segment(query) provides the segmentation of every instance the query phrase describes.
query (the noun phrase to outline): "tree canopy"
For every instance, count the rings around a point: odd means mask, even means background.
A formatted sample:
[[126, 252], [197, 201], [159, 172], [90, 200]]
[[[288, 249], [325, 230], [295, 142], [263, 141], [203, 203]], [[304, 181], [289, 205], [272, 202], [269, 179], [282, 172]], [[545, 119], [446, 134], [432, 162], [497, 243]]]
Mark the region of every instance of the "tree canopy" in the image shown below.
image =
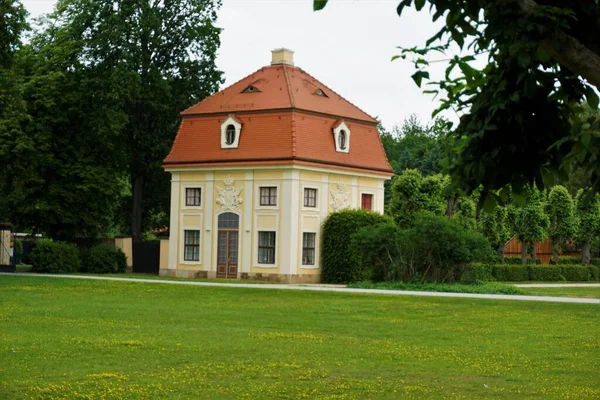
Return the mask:
[[[596, 190], [600, 189], [600, 172], [596, 168], [600, 143], [600, 118], [594, 116], [578, 122], [573, 119], [585, 99], [593, 109], [598, 109], [598, 97], [594, 89], [600, 86], [600, 8], [596, 0], [573, 1], [547, 0], [500, 0], [489, 2], [474, 0], [455, 1], [441, 0], [402, 0], [396, 9], [400, 17], [406, 7], [414, 7], [418, 12], [429, 8], [432, 20], [445, 19], [445, 25], [421, 47], [403, 48], [395, 58], [411, 57], [416, 69], [412, 79], [420, 86], [429, 80], [427, 92], [439, 95], [442, 101], [436, 113], [450, 108], [461, 114], [460, 122], [454, 131], [456, 150], [448, 165], [454, 183], [467, 193], [482, 185], [489, 201], [495, 199], [497, 189], [505, 197], [509, 185], [517, 196], [527, 193], [527, 184], [552, 185], [556, 176], [566, 176], [575, 162], [588, 171], [591, 182]], [[451, 55], [445, 75], [440, 81], [429, 81], [430, 54]], [[325, 7], [327, 0], [314, 0], [314, 8], [318, 10]], [[476, 68], [474, 62], [483, 58], [488, 61], [483, 68]]]

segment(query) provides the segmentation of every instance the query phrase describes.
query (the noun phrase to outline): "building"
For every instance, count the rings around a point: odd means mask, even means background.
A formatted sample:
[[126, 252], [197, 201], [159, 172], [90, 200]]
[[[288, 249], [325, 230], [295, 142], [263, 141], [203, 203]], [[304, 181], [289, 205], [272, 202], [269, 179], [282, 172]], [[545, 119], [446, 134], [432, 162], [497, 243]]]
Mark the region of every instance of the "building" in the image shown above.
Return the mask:
[[271, 65], [262, 68], [183, 112], [183, 119], [171, 151], [164, 162], [164, 168], [171, 173], [171, 211], [168, 268], [160, 271], [161, 275], [189, 277], [270, 279], [291, 282], [318, 282], [320, 278], [320, 228], [328, 213], [346, 208], [364, 208], [383, 213], [384, 197], [384, 182], [393, 175], [378, 134], [377, 121], [301, 69], [293, 65], [293, 51], [284, 49], [273, 50]]

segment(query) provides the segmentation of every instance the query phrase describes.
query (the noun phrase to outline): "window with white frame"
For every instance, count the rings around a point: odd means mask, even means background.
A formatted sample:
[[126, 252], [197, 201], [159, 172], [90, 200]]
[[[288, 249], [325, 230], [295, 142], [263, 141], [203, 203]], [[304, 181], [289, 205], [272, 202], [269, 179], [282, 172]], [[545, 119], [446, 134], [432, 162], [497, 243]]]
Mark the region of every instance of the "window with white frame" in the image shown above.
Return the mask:
[[238, 148], [240, 140], [242, 125], [233, 115], [229, 115], [227, 119], [221, 123], [221, 149], [233, 149]]
[[198, 207], [201, 206], [201, 188], [186, 188], [186, 206], [194, 206]]
[[275, 264], [276, 238], [276, 232], [270, 231], [258, 231], [258, 264]]
[[304, 188], [304, 200], [303, 204], [305, 208], [306, 207], [315, 208], [317, 204], [317, 189], [313, 188]]
[[200, 230], [184, 230], [184, 261], [199, 261], [200, 253]]
[[260, 193], [260, 197], [259, 202], [260, 206], [277, 206], [277, 187], [273, 186], [266, 187], [260, 187], [259, 189]]
[[302, 258], [302, 265], [315, 265], [315, 253], [316, 233], [308, 232], [304, 232], [303, 235]]
[[351, 131], [347, 124], [342, 120], [333, 130], [334, 139], [335, 145], [335, 151], [343, 153], [349, 153], [350, 145], [350, 141]]

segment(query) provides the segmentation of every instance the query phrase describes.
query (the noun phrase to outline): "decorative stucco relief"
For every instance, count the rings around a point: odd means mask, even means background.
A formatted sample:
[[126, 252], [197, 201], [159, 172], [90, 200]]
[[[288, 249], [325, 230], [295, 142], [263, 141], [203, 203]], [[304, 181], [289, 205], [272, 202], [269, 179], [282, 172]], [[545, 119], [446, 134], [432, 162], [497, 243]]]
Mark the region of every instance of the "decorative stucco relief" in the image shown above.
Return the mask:
[[230, 175], [223, 181], [224, 187], [222, 188], [217, 186], [218, 196], [216, 203], [221, 206], [221, 211], [239, 211], [239, 207], [242, 202], [240, 195], [242, 191], [242, 186], [236, 189], [234, 185], [234, 181]]
[[342, 183], [337, 183], [337, 191], [331, 192], [331, 199], [332, 197], [331, 206], [332, 210], [335, 212], [349, 207], [349, 194], [345, 192], [345, 185]]

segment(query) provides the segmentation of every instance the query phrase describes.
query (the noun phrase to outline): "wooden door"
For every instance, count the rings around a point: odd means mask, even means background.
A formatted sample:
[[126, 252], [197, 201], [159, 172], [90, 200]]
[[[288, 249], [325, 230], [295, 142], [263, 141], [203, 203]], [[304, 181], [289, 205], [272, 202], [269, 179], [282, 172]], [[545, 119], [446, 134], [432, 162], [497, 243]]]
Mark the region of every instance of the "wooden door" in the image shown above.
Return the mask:
[[236, 279], [238, 271], [239, 219], [238, 215], [231, 213], [220, 214], [218, 222], [219, 226], [217, 245], [217, 278], [221, 278]]

